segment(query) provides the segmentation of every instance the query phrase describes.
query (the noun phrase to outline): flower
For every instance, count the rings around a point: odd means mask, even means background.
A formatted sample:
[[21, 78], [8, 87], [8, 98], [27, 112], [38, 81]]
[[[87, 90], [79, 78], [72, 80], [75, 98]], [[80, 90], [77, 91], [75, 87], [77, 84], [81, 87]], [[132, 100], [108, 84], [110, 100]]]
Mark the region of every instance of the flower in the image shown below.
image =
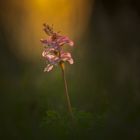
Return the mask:
[[57, 33], [55, 33], [53, 34], [46, 39], [41, 39], [41, 41], [44, 45], [52, 47], [58, 49], [60, 49], [60, 46], [62, 46], [66, 44], [70, 45], [68, 46], [73, 46], [74, 44], [75, 43], [66, 36], [62, 36]]
[[62, 46], [66, 45], [66, 44], [70, 46], [73, 46], [74, 44], [75, 43], [66, 36], [63, 36], [58, 33], [59, 32], [54, 32], [53, 30], [53, 26], [49, 26], [48, 24], [42, 24], [44, 25], [44, 29], [45, 33], [49, 36], [48, 37], [47, 39], [41, 39], [41, 43], [42, 42], [44, 46], [44, 50], [42, 54], [43, 57], [45, 58], [47, 62], [47, 66], [45, 67], [44, 72], [48, 72], [52, 70], [54, 66], [55, 66], [61, 63], [61, 62], [65, 63], [63, 62], [69, 62], [69, 64], [73, 64], [74, 62], [70, 52], [64, 52]]

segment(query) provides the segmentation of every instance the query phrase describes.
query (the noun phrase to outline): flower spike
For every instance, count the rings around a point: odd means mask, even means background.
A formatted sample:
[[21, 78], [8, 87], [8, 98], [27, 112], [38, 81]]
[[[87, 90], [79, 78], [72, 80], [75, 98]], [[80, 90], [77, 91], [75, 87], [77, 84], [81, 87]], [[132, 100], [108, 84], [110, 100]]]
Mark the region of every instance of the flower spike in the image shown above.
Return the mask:
[[62, 62], [69, 62], [69, 64], [73, 64], [73, 62], [74, 62], [70, 52], [65, 52], [64, 53], [63, 48], [62, 46], [66, 45], [66, 44], [70, 46], [73, 46], [74, 44], [75, 43], [66, 36], [63, 36], [58, 33], [59, 32], [54, 32], [53, 28], [53, 24], [52, 26], [50, 26], [47, 24], [43, 24], [45, 33], [49, 36], [48, 37], [47, 39], [42, 39], [40, 40], [43, 45], [45, 46], [44, 50], [42, 54], [43, 58], [45, 58], [47, 62], [47, 65], [44, 70], [46, 73], [46, 71], [48, 72], [52, 70], [54, 66], [55, 64], [55, 66], [61, 63]]

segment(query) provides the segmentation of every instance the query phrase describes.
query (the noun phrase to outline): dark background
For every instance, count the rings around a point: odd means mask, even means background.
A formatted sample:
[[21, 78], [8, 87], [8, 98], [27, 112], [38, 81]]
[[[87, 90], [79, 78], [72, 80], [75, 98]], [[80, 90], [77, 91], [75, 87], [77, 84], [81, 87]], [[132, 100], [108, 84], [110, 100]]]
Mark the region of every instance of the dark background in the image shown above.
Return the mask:
[[[90, 2], [93, 8], [85, 34], [77, 41], [77, 45], [85, 46], [85, 51], [80, 58], [79, 52], [80, 47], [73, 49], [74, 55], [77, 62], [73, 67], [69, 67], [72, 71], [69, 70], [67, 77], [70, 86], [69, 90], [73, 107], [78, 109], [88, 111], [98, 116], [100, 120], [93, 132], [94, 134], [93, 139], [98, 140], [116, 140], [120, 139], [125, 140], [129, 139], [132, 140], [140, 140], [140, 65], [139, 67], [140, 59], [140, 2], [137, 0], [97, 0], [93, 1], [91, 0]], [[0, 22], [0, 139], [3, 140], [12, 139], [16, 140], [40, 139], [40, 123], [45, 111], [49, 109], [65, 110], [65, 103], [63, 95], [63, 85], [61, 76], [55, 77], [53, 74], [47, 75], [42, 72], [42, 68], [44, 65], [41, 58], [34, 63], [24, 60], [13, 51], [11, 46], [17, 46], [19, 45], [16, 40], [12, 35], [17, 33], [16, 26], [12, 29], [4, 22], [2, 13], [4, 13], [8, 10], [7, 5], [12, 2], [7, 0], [0, 2], [1, 13]], [[22, 21], [19, 13], [16, 13], [21, 23]]]

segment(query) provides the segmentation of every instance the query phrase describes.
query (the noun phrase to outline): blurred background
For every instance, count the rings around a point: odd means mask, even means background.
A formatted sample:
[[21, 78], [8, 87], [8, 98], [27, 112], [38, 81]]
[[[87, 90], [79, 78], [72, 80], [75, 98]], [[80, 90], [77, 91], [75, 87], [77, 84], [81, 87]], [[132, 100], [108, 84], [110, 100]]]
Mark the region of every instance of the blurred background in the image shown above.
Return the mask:
[[41, 55], [43, 48], [40, 39], [47, 37], [43, 31], [43, 23], [53, 24], [56, 31], [61, 31], [62, 34], [67, 35], [75, 42], [75, 46], [71, 50], [75, 63], [72, 65], [68, 65], [66, 70], [70, 97], [73, 107], [79, 110], [84, 110], [96, 115], [99, 121], [95, 120], [97, 125], [92, 133], [95, 140], [116, 140], [120, 139], [125, 140], [129, 139], [140, 140], [140, 64], [140, 2], [137, 0], [80, 0], [21, 0], [23, 1], [14, 0], [0, 1], [0, 89], [0, 140], [12, 139], [16, 140], [41, 139], [40, 128], [40, 123], [46, 110], [66, 110], [66, 106], [64, 92], [63, 83], [59, 67], [48, 73], [44, 73], [45, 62]]

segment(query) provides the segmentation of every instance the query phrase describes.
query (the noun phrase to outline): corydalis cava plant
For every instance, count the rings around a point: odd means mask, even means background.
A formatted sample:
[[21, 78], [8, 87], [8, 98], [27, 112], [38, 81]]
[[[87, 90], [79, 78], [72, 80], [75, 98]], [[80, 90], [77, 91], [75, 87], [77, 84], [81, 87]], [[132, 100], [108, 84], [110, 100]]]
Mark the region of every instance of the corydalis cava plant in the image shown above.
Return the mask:
[[65, 44], [66, 45], [73, 46], [74, 44], [75, 43], [66, 36], [60, 35], [60, 33], [58, 32], [54, 32], [53, 27], [54, 26], [50, 26], [47, 24], [43, 24], [44, 28], [43, 30], [44, 30], [48, 37], [46, 38], [48, 39], [41, 39], [42, 45], [43, 43], [44, 49], [42, 55], [45, 59], [47, 63], [47, 65], [44, 69], [44, 72], [48, 72], [52, 70], [55, 66], [60, 66], [61, 70], [62, 70], [62, 74], [64, 82], [65, 89], [65, 93], [67, 101], [68, 109], [71, 116], [73, 119], [73, 114], [70, 100], [68, 92], [67, 83], [65, 73], [65, 62], [68, 62], [69, 64], [73, 64], [74, 62], [70, 52], [65, 52], [63, 48]]

